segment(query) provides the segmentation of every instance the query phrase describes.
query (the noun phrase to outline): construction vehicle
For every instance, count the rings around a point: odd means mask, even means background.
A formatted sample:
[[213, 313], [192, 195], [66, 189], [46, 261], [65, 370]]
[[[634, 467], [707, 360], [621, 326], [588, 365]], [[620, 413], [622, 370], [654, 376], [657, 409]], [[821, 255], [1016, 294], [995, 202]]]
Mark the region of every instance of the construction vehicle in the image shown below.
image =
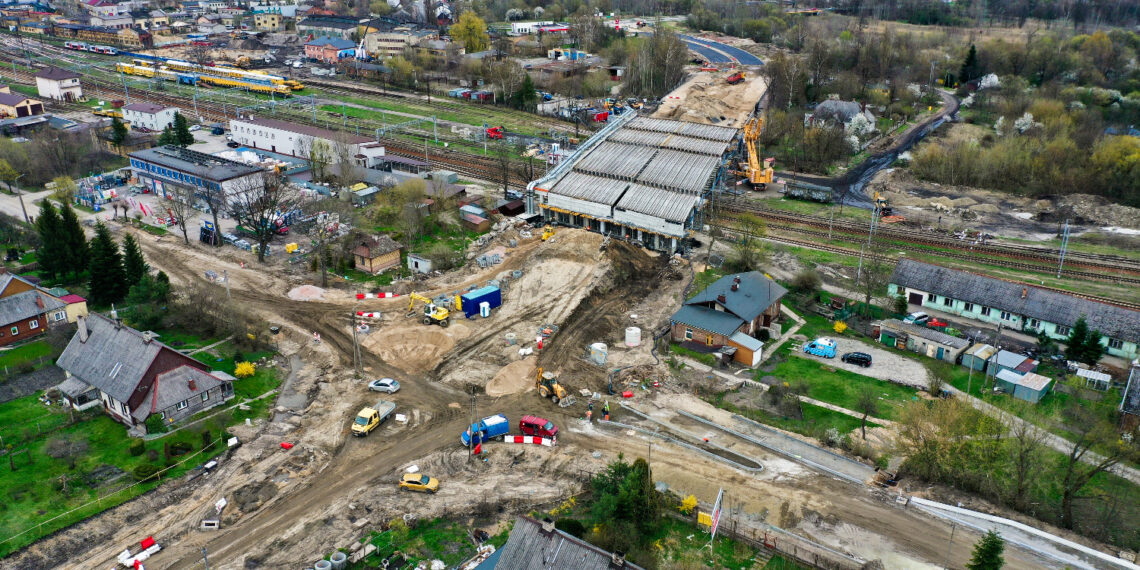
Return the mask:
[[424, 302], [422, 323], [426, 325], [437, 324], [441, 327], [445, 328], [449, 326], [450, 309], [436, 305], [433, 300], [417, 293], [413, 292], [410, 296], [409, 307], [409, 315], [415, 314], [415, 301]]
[[745, 75], [743, 71], [738, 71], [726, 77], [726, 82], [730, 85], [736, 85], [743, 82], [745, 79]]
[[355, 418], [352, 427], [352, 435], [359, 437], [363, 437], [367, 435], [386, 420], [396, 408], [396, 403], [384, 400], [380, 400], [374, 405], [368, 407], [362, 408]]
[[121, 111], [112, 109], [97, 109], [91, 112], [97, 116], [113, 117], [121, 119], [123, 118], [123, 114]]
[[540, 367], [537, 372], [536, 379], [536, 387], [543, 398], [549, 398], [552, 402], [556, 404], [567, 397], [567, 391], [558, 381], [553, 372], [546, 372]]
[[755, 116], [745, 125], [743, 141], [747, 149], [748, 161], [746, 169], [742, 172], [738, 171], [736, 175], [744, 175], [755, 190], [760, 191], [766, 189], [768, 184], [772, 183], [774, 178], [774, 158], [763, 159], [763, 168], [759, 156], [758, 140], [763, 129], [764, 121], [763, 117]]
[[497, 127], [490, 127], [486, 129], [486, 134], [487, 138], [494, 140], [499, 140], [504, 138], [504, 130], [502, 126]]
[[545, 242], [546, 241], [555, 235], [555, 231], [551, 225], [546, 225], [543, 229], [541, 236], [541, 240]]
[[875, 190], [873, 197], [876, 209], [878, 209], [880, 216], [889, 216], [893, 215], [893, 209], [890, 205], [888, 199], [879, 192]]

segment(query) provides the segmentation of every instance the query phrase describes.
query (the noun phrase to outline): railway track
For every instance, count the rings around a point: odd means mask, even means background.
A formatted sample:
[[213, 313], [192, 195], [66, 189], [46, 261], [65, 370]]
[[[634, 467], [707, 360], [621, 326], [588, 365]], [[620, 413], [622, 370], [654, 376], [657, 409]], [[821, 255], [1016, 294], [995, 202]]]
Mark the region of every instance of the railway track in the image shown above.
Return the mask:
[[[851, 256], [860, 256], [860, 250], [792, 238], [786, 236], [770, 235], [758, 236], [766, 240], [811, 249]], [[1140, 303], [1135, 303], [1093, 295], [1037, 284], [1028, 284], [1036, 288], [1049, 290], [1103, 303], [1131, 309], [1140, 310]], [[751, 235], [736, 228], [715, 224], [710, 225], [730, 234]], [[893, 263], [898, 261], [898, 257], [884, 256], [875, 256], [875, 258]], [[960, 258], [976, 262], [975, 258], [964, 256]], [[1133, 282], [1140, 283], [1140, 279], [1137, 279]]]
[[[957, 250], [975, 255], [982, 255], [1047, 266], [1056, 266], [1059, 254], [1057, 250], [1035, 246], [1011, 244], [975, 243], [920, 230], [914, 230], [881, 224], [875, 230], [877, 234], [885, 238], [933, 247]], [[766, 208], [744, 200], [733, 199], [721, 201], [720, 206], [731, 212], [751, 213], [766, 220], [785, 224], [777, 227], [791, 230], [798, 226], [807, 226], [844, 234], [866, 235], [869, 229], [866, 223], [847, 220], [831, 220], [827, 217], [795, 214], [780, 210]], [[1101, 279], [1120, 279], [1132, 283], [1126, 275], [1140, 275], [1140, 261], [1118, 255], [1068, 252], [1065, 259], [1065, 274], [1076, 276], [1082, 273]], [[1091, 270], [1087, 272], [1069, 271], [1070, 267]]]

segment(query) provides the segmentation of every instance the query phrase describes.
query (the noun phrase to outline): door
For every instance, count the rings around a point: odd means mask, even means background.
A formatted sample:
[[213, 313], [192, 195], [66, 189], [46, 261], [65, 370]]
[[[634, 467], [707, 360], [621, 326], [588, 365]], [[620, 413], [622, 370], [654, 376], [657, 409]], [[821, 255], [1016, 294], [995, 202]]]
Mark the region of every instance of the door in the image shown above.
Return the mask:
[[922, 305], [922, 294], [913, 292], [909, 294], [908, 303], [916, 305]]
[[942, 360], [944, 355], [944, 348], [940, 347], [937, 350], [937, 358], [938, 360]]
[[713, 344], [713, 337], [711, 334], [707, 334], [709, 335], [706, 335], [706, 345], [708, 346], [712, 346]]

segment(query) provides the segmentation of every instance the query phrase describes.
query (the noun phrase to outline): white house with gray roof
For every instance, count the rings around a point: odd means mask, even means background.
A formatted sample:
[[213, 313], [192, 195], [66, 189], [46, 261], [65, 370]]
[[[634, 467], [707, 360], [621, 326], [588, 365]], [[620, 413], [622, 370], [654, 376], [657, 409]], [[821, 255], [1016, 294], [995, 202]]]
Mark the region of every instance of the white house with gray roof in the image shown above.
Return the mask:
[[1140, 358], [1140, 311], [1134, 309], [1079, 297], [1060, 291], [1004, 280], [907, 259], [898, 262], [890, 281], [887, 292], [892, 296], [904, 296], [910, 305], [917, 305], [1034, 335], [1040, 331], [1057, 340], [1065, 341], [1079, 318], [1084, 317], [1090, 329], [1100, 331], [1107, 354], [1129, 360]]
[[96, 389], [103, 407], [111, 417], [130, 427], [143, 425], [151, 415], [161, 415], [164, 421], [172, 423], [202, 410], [219, 405], [233, 397], [232, 376], [224, 372], [210, 371], [208, 366], [161, 343], [149, 332], [141, 332], [97, 313], [77, 320], [78, 329], [56, 363], [68, 374], [68, 381], [77, 380], [82, 384], [71, 383], [68, 389], [76, 394], [89, 392], [83, 385]]

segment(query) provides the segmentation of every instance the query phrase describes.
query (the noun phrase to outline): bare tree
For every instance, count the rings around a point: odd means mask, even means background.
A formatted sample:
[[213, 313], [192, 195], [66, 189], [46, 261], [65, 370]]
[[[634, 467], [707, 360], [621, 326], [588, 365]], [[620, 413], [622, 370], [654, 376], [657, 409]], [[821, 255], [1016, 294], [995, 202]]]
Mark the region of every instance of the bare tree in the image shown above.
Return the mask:
[[866, 441], [866, 426], [868, 416], [878, 413], [878, 397], [873, 387], [869, 384], [861, 387], [856, 397], [855, 410], [862, 413], [861, 424], [862, 439]]
[[499, 139], [494, 144], [494, 157], [498, 166], [504, 192], [508, 191], [510, 178], [514, 170], [514, 166], [512, 156], [516, 150], [504, 139]]
[[300, 194], [287, 182], [282, 174], [268, 171], [260, 176], [243, 178], [229, 194], [229, 209], [236, 221], [250, 231], [258, 246], [258, 262], [264, 262], [266, 247], [278, 231], [277, 218], [279, 213], [295, 209], [300, 202]]
[[871, 301], [875, 295], [884, 294], [893, 269], [893, 263], [888, 259], [889, 249], [888, 244], [876, 236], [872, 236], [864, 246], [860, 264], [856, 277], [857, 290], [864, 295], [864, 314], [869, 315]]
[[[1027, 506], [1027, 498], [1031, 484], [1037, 480], [1038, 471], [1042, 465], [1044, 445], [1046, 435], [1044, 431], [1033, 424], [1018, 417], [1007, 416], [1008, 425], [1008, 450], [1011, 455], [1012, 475], [1011, 482], [1011, 499], [1014, 506], [1021, 510], [1025, 510]], [[1019, 412], [1017, 416], [1023, 415]]]
[[[1075, 403], [1063, 411], [1075, 440], [1066, 456], [1062, 486], [1062, 516], [1061, 525], [1065, 528], [1072, 530], [1075, 524], [1073, 508], [1077, 493], [1097, 474], [1107, 471], [1122, 461], [1140, 459], [1140, 451], [1135, 444], [1122, 441], [1114, 426], [1092, 409]], [[1089, 453], [1095, 447], [1099, 451]]]
[[186, 52], [187, 59], [196, 64], [202, 66], [207, 66], [214, 61], [211, 47], [206, 45], [194, 44], [192, 43], [188, 48]]
[[308, 162], [312, 175], [312, 179], [314, 183], [324, 182], [328, 175], [328, 168], [332, 161], [332, 150], [327, 142], [322, 139], [318, 139], [311, 136], [303, 136], [298, 139], [297, 146], [298, 154]]
[[168, 199], [165, 203], [167, 207], [175, 219], [175, 221], [181, 228], [184, 238], [185, 243], [189, 246], [188, 229], [188, 217], [193, 215], [194, 210], [192, 205], [194, 200], [194, 193], [192, 189], [186, 187], [171, 185], [167, 185]]
[[[216, 188], [198, 187], [198, 192], [190, 196], [191, 202], [196, 197], [203, 201], [212, 217], [213, 226], [217, 235], [219, 227], [218, 218], [219, 212], [227, 208], [227, 194], [223, 186], [220, 183]], [[220, 247], [223, 243], [221, 239], [215, 239], [214, 247]]]
[[356, 161], [356, 144], [351, 139], [352, 135], [346, 131], [338, 131], [332, 143], [331, 149], [342, 184], [347, 186], [360, 180], [363, 176]]
[[332, 198], [327, 198], [307, 203], [301, 209], [306, 214], [317, 216], [312, 226], [308, 231], [308, 235], [313, 239], [314, 249], [321, 277], [321, 287], [328, 287], [327, 251], [339, 232], [339, 224], [344, 222], [352, 216], [353, 208], [348, 202]]

